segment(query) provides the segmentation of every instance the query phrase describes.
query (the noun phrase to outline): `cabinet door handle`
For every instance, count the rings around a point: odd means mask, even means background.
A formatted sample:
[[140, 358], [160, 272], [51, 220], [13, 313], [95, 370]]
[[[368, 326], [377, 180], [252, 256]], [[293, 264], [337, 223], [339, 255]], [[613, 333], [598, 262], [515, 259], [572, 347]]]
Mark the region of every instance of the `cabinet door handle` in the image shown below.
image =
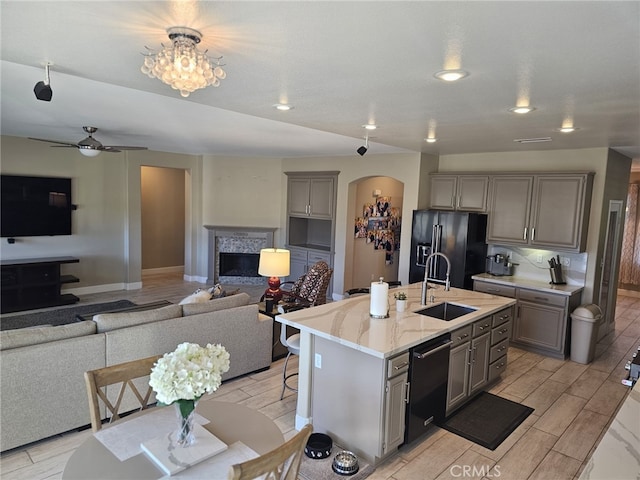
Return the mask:
[[495, 366], [496, 370], [497, 370], [501, 369], [504, 365], [504, 362], [501, 362], [501, 363]]
[[458, 335], [457, 338], [458, 342], [459, 341], [469, 336], [469, 334], [467, 333], [463, 335]]
[[526, 242], [527, 238], [527, 227], [524, 227], [523, 241], [524, 239]]
[[508, 332], [508, 329], [504, 328], [506, 329], [503, 329], [497, 332], [500, 334], [503, 334]]
[[479, 326], [479, 330], [483, 330], [488, 327], [489, 327], [489, 324], [484, 324], [486, 325]]
[[535, 227], [532, 227], [531, 230], [531, 241], [534, 241], [535, 239]]
[[406, 404], [409, 404], [410, 390], [410, 382], [406, 382], [405, 385], [405, 398], [404, 400]]
[[477, 347], [474, 346], [472, 350], [473, 350], [472, 354], [472, 358], [471, 363], [475, 363], [476, 359], [476, 353]]
[[394, 366], [395, 371], [396, 370], [399, 370], [404, 368], [408, 366], [410, 364], [407, 362], [405, 362], [399, 365]]

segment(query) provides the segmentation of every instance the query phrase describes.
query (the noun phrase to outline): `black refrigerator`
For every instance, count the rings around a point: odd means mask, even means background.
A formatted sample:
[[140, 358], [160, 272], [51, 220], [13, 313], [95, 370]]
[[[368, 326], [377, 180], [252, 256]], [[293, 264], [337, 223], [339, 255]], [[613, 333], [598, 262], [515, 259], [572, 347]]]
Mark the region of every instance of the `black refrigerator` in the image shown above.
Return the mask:
[[429, 268], [429, 278], [444, 281], [446, 277], [447, 265], [445, 260], [440, 256], [434, 256], [426, 266], [426, 258], [433, 252], [440, 252], [446, 255], [451, 262], [450, 285], [454, 287], [472, 290], [474, 284], [470, 276], [485, 272], [485, 264], [487, 252], [486, 236], [487, 218], [485, 214], [462, 212], [450, 212], [431, 210], [414, 210], [413, 215], [411, 248], [410, 283], [420, 282], [424, 280], [425, 274], [425, 268]]

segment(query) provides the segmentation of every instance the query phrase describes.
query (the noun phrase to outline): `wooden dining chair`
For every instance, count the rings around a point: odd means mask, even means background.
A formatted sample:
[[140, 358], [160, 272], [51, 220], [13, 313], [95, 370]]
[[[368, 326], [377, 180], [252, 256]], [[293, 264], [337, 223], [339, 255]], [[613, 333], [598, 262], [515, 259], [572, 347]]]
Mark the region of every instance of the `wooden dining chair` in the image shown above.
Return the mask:
[[[123, 363], [85, 372], [84, 376], [88, 396], [92, 429], [95, 433], [102, 428], [102, 417], [100, 411], [100, 399], [110, 415], [110, 423], [121, 418], [120, 409], [127, 390], [131, 391], [140, 404], [139, 410], [147, 409], [152, 390], [147, 381], [147, 390], [143, 395], [133, 380], [149, 375], [154, 364], [163, 355], [157, 355], [137, 360]], [[120, 384], [120, 389], [115, 403], [110, 402], [106, 392], [107, 386]]]
[[265, 454], [258, 457], [239, 464], [232, 465], [229, 478], [231, 480], [251, 480], [259, 478], [264, 478], [270, 480], [296, 480], [298, 475], [303, 453], [308, 439], [312, 432], [313, 428], [311, 424], [307, 424], [296, 435], [279, 447]]

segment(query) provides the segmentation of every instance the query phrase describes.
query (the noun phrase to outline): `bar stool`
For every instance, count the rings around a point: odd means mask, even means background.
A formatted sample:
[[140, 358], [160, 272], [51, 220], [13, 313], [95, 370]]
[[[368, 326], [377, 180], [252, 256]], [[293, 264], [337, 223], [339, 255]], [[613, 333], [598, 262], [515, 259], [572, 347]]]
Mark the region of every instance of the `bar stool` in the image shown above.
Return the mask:
[[283, 400], [285, 389], [288, 389], [297, 393], [297, 388], [292, 387], [287, 384], [287, 380], [292, 377], [298, 375], [298, 372], [287, 375], [287, 367], [289, 359], [292, 354], [300, 356], [300, 334], [298, 333], [294, 334], [287, 338], [286, 333], [286, 325], [282, 323], [280, 337], [280, 341], [283, 346], [289, 350], [284, 364], [283, 373], [283, 386], [280, 400]]

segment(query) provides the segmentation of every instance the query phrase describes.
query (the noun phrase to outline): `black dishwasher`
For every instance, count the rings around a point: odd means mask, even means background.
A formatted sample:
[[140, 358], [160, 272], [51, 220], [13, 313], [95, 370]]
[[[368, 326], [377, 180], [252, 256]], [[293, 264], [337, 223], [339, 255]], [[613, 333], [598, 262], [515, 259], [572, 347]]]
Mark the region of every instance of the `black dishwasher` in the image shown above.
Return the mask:
[[450, 347], [451, 343], [450, 334], [446, 334], [410, 349], [410, 357], [409, 378], [410, 386], [406, 414], [405, 443], [410, 443], [425, 433], [431, 423], [441, 421], [445, 419], [447, 387]]

